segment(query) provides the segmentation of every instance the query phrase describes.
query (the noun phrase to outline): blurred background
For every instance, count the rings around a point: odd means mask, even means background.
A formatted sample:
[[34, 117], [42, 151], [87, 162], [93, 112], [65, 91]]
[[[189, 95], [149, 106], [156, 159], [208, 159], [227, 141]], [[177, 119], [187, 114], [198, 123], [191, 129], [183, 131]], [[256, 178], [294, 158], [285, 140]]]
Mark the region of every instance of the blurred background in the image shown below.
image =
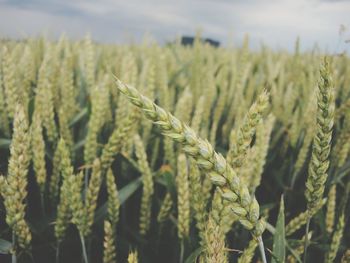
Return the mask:
[[317, 44], [322, 50], [332, 53], [350, 52], [350, 1], [346, 0], [273, 0], [269, 1], [255, 0], [236, 1], [232, 0], [179, 0], [175, 1], [163, 0], [129, 0], [125, 1], [117, 0], [84, 1], [58, 0], [0, 0], [0, 37], [20, 38], [35, 36], [43, 34], [52, 39], [56, 39], [64, 32], [72, 39], [80, 39], [89, 32], [95, 41], [106, 43], [140, 42], [148, 34], [160, 43], [167, 43], [180, 36], [193, 36], [199, 28], [203, 37], [209, 38], [219, 41], [221, 45], [240, 45], [245, 34], [249, 35], [251, 48], [258, 49], [262, 43], [272, 48], [292, 50], [297, 37], [301, 37], [301, 50], [310, 50]]

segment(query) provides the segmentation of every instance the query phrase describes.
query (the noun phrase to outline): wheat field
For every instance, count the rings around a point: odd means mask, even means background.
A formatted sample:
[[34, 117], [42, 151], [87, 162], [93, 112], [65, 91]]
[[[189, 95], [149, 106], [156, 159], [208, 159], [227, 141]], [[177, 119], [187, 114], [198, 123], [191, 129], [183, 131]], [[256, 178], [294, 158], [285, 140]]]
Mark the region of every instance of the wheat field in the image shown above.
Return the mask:
[[350, 58], [345, 54], [326, 54], [316, 48], [302, 53], [297, 39], [294, 52], [278, 51], [262, 46], [259, 51], [249, 49], [249, 38], [245, 39], [242, 46], [215, 48], [196, 39], [193, 46], [184, 46], [177, 42], [159, 45], [149, 37], [139, 44], [113, 45], [95, 43], [90, 36], [75, 42], [63, 35], [57, 42], [40, 37], [18, 41], [0, 39], [0, 262], [82, 262], [86, 263], [141, 262], [219, 263], [230, 262], [350, 262], [349, 200], [350, 182]]

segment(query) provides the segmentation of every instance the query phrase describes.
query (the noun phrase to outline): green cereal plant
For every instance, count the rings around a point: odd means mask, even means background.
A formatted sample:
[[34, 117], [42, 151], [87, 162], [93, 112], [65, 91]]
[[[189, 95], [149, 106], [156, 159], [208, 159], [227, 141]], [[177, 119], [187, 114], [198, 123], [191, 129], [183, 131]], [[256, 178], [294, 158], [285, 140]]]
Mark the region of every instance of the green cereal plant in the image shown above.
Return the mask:
[[106, 102], [106, 95], [108, 98], [108, 93], [106, 88], [103, 88], [99, 86], [91, 88], [91, 100], [92, 106], [91, 113], [88, 125], [88, 130], [86, 137], [86, 141], [84, 149], [84, 160], [86, 164], [91, 164], [96, 157], [98, 148], [98, 143], [97, 138], [98, 134], [104, 123], [103, 118]]
[[345, 102], [340, 105], [340, 107], [335, 110], [335, 114], [334, 115], [335, 121], [339, 121], [339, 119], [348, 113], [348, 110], [350, 106], [350, 98], [348, 98]]
[[176, 156], [175, 154], [173, 141], [169, 138], [164, 138], [163, 142], [164, 146], [164, 161], [168, 163], [175, 171], [176, 168]]
[[63, 109], [63, 113], [67, 116], [65, 118], [69, 121], [71, 120], [77, 111], [78, 108], [76, 104], [76, 90], [74, 84], [74, 72], [73, 68], [72, 55], [70, 49], [66, 47], [64, 50], [64, 56], [61, 68], [60, 69], [60, 82], [59, 88], [60, 100], [62, 105], [59, 107]]
[[342, 263], [346, 263], [350, 262], [350, 249], [347, 249], [342, 257], [341, 262]]
[[14, 62], [12, 59], [11, 53], [7, 47], [5, 46], [2, 50], [2, 79], [4, 90], [6, 106], [7, 111], [9, 119], [13, 119], [18, 101], [19, 99], [18, 94], [15, 75], [16, 73]]
[[307, 201], [307, 205], [310, 216], [318, 205], [321, 202], [324, 190], [324, 185], [327, 178], [327, 172], [329, 165], [329, 155], [332, 136], [333, 124], [334, 100], [333, 87], [329, 63], [326, 58], [324, 64], [320, 71], [321, 79], [318, 86], [319, 88], [317, 96], [318, 100], [317, 119], [316, 117], [317, 123], [316, 125], [317, 129], [313, 141], [312, 155], [308, 171], [308, 176], [306, 184], [306, 191], [305, 193]]
[[[142, 91], [147, 96], [152, 99], [154, 100], [156, 95], [155, 92], [156, 88], [155, 85], [156, 79], [155, 74], [156, 76], [154, 59], [151, 56], [150, 58], [146, 57], [145, 62], [145, 64], [141, 73], [141, 76], [140, 83], [144, 83]], [[143, 141], [146, 147], [149, 140], [149, 137], [151, 133], [152, 128], [152, 124], [143, 119], [141, 120], [143, 133], [142, 134]]]
[[340, 216], [334, 232], [332, 236], [332, 239], [330, 243], [330, 247], [327, 253], [326, 257], [325, 262], [328, 263], [334, 262], [335, 259], [338, 251], [341, 240], [342, 239], [345, 226], [345, 216], [343, 211]]
[[[301, 213], [297, 216], [290, 220], [288, 224], [286, 224], [285, 231], [286, 236], [289, 236], [293, 234], [307, 223], [309, 215], [309, 211], [308, 210]], [[313, 213], [315, 213], [325, 205], [327, 199], [323, 199], [318, 205], [314, 210], [313, 208]]]
[[[245, 43], [242, 49], [242, 53], [238, 56], [237, 54], [232, 60], [239, 60], [235, 63], [232, 63], [233, 70], [235, 74], [232, 75], [230, 93], [228, 97], [228, 101], [232, 101], [229, 106], [227, 120], [223, 128], [223, 132], [227, 138], [233, 126], [233, 122], [237, 119], [237, 111], [242, 105], [243, 92], [247, 78], [249, 77], [250, 65], [248, 59], [249, 55], [249, 51]], [[238, 61], [238, 67], [237, 63]]]
[[61, 138], [66, 142], [67, 146], [70, 150], [72, 159], [74, 160], [75, 154], [73, 147], [74, 141], [72, 131], [69, 125], [68, 115], [65, 112], [64, 108], [62, 107], [61, 106], [58, 113], [59, 129], [59, 133]]
[[29, 249], [32, 237], [29, 227], [25, 219], [27, 188], [27, 183], [28, 181], [27, 176], [30, 159], [30, 140], [28, 123], [22, 105], [17, 104], [14, 115], [13, 134], [10, 149], [10, 157], [8, 167], [8, 173], [7, 177], [1, 176], [0, 187], [0, 193], [4, 199], [4, 203], [6, 210], [6, 222], [12, 229], [20, 248]]
[[53, 165], [52, 172], [50, 177], [49, 190], [49, 194], [51, 201], [56, 201], [59, 195], [59, 188], [60, 179], [61, 172], [60, 174], [61, 164], [61, 158], [68, 158], [69, 162], [65, 162], [70, 165], [70, 157], [69, 150], [67, 154], [66, 152], [66, 148], [67, 146], [64, 139], [60, 138], [57, 145], [55, 150], [54, 153], [52, 164]]
[[172, 198], [170, 193], [168, 192], [167, 192], [164, 198], [162, 203], [157, 217], [157, 221], [158, 223], [162, 223], [166, 221], [169, 217], [173, 204]]
[[105, 220], [104, 223], [104, 238], [103, 249], [104, 247], [103, 254], [103, 262], [106, 263], [116, 263], [116, 258], [115, 243], [115, 239], [114, 232], [112, 226], [112, 224], [107, 220]]
[[114, 159], [114, 155], [122, 150], [123, 146], [125, 145], [125, 141], [124, 139], [128, 134], [132, 127], [134, 121], [136, 117], [136, 111], [132, 111], [132, 112], [129, 116], [125, 116], [119, 123], [119, 126], [115, 128], [108, 140], [107, 144], [103, 147], [101, 156], [100, 158], [102, 167], [102, 171], [104, 172], [108, 170]]
[[85, 79], [87, 87], [87, 91], [89, 91], [94, 87], [95, 83], [95, 49], [90, 35], [87, 35], [84, 42], [83, 53], [84, 51], [84, 67]]
[[[60, 179], [60, 175], [62, 175], [62, 184], [60, 188], [59, 203], [57, 209], [57, 216], [55, 226], [55, 236], [57, 240], [58, 244], [62, 241], [64, 237], [72, 215], [70, 207], [70, 181], [74, 171], [71, 162], [69, 149], [62, 138], [59, 141], [55, 155], [58, 159], [57, 166], [57, 173], [53, 179], [51, 176], [50, 190], [56, 190], [58, 186]], [[55, 192], [50, 192], [53, 197], [57, 197]], [[54, 181], [51, 180], [54, 179]]]
[[159, 95], [162, 105], [164, 105], [165, 109], [170, 110], [171, 110], [171, 104], [172, 104], [169, 97], [169, 87], [168, 83], [169, 79], [168, 75], [168, 71], [166, 67], [166, 57], [163, 53], [160, 58], [156, 60], [156, 72], [157, 72], [156, 76], [155, 85], [160, 88], [158, 88]]
[[195, 109], [191, 122], [191, 126], [196, 133], [199, 133], [201, 129], [203, 120], [203, 115], [205, 108], [205, 96], [203, 95], [198, 99]]
[[[211, 204], [211, 208], [210, 215], [214, 222], [222, 228], [223, 227], [225, 218], [223, 216], [222, 218], [223, 210], [226, 208], [224, 207], [229, 207], [226, 203], [226, 205], [223, 204], [223, 200], [219, 191], [215, 191], [213, 196]], [[232, 212], [231, 215], [232, 217]]]
[[93, 167], [91, 176], [89, 181], [89, 185], [87, 187], [85, 199], [85, 203], [84, 203], [86, 211], [86, 215], [85, 215], [87, 223], [86, 224], [86, 229], [83, 233], [84, 237], [89, 236], [91, 233], [91, 228], [94, 220], [95, 210], [97, 206], [97, 200], [99, 193], [102, 180], [101, 169], [101, 164], [99, 159], [95, 159], [93, 163]]
[[50, 50], [47, 50], [43, 61], [41, 65], [39, 70], [38, 77], [35, 100], [35, 109], [40, 116], [41, 120], [42, 120], [42, 124], [45, 128], [48, 137], [51, 142], [55, 142], [57, 135], [57, 130], [54, 116], [55, 116], [54, 108], [53, 91], [53, 86], [52, 79], [50, 79], [51, 75], [51, 66], [50, 62], [52, 61], [52, 55]]
[[156, 161], [157, 162], [160, 155], [160, 148], [161, 140], [160, 138], [156, 138], [154, 143], [153, 146], [152, 152], [150, 160], [150, 166], [153, 170], [156, 165]]
[[178, 157], [178, 164], [176, 181], [177, 195], [178, 221], [177, 219], [178, 233], [178, 237], [182, 240], [188, 237], [189, 233], [190, 223], [190, 190], [189, 186], [188, 173], [187, 160], [185, 154], [180, 154]]
[[233, 168], [237, 168], [241, 167], [246, 154], [249, 147], [257, 126], [262, 117], [262, 113], [264, 112], [268, 105], [268, 99], [269, 97], [267, 92], [263, 91], [259, 96], [257, 100], [250, 108], [246, 116], [242, 125], [239, 129], [236, 134], [236, 142], [232, 144], [232, 149], [231, 147], [227, 155], [227, 161], [231, 164]]
[[[256, 168], [258, 160], [257, 157], [258, 153], [258, 149], [257, 145], [253, 145], [252, 147], [247, 150], [246, 158], [245, 158], [243, 163], [241, 167], [239, 168], [238, 173], [246, 185], [249, 185], [249, 189], [252, 193], [252, 187], [251, 185], [253, 181], [253, 177], [255, 177], [254, 170]], [[235, 134], [231, 132], [231, 135], [235, 136]], [[256, 176], [258, 177], [261, 175], [257, 174]], [[232, 140], [235, 137], [231, 137]]]
[[43, 131], [39, 114], [34, 114], [33, 119], [30, 130], [31, 136], [31, 145], [33, 165], [37, 182], [39, 186], [41, 194], [43, 200], [43, 195], [45, 191], [47, 172], [46, 172], [45, 149], [45, 144], [43, 136]]
[[205, 227], [206, 226], [208, 213], [206, 211], [207, 201], [203, 193], [203, 189], [201, 175], [200, 171], [197, 166], [194, 160], [190, 159], [189, 175], [188, 177], [191, 188], [191, 193], [190, 191], [191, 196], [190, 203], [194, 211], [194, 215], [196, 222], [196, 226], [199, 232], [200, 240], [201, 238], [200, 242], [203, 246], [204, 239]]
[[94, 218], [94, 214], [97, 204], [97, 200], [100, 188], [101, 182], [101, 165], [99, 159], [95, 159], [90, 179], [86, 189], [85, 198], [83, 198], [82, 194], [83, 180], [84, 176], [82, 172], [75, 176], [71, 176], [68, 178], [69, 184], [69, 198], [71, 206], [72, 216], [72, 223], [76, 225], [78, 229], [82, 239], [88, 237], [91, 233], [91, 229], [93, 222]]
[[106, 180], [108, 197], [108, 219], [111, 225], [113, 233], [115, 234], [116, 228], [116, 226], [119, 220], [119, 212], [120, 204], [117, 187], [116, 183], [115, 178], [111, 169], [108, 169], [106, 176]]
[[[305, 236], [303, 236], [300, 241], [300, 244], [294, 249], [294, 253], [290, 255], [288, 255], [287, 260], [287, 262], [292, 263], [296, 263], [297, 261], [296, 256], [300, 257], [303, 253], [305, 248], [303, 243], [305, 240]], [[308, 239], [309, 241], [312, 237], [312, 232], [308, 233]]]
[[6, 106], [5, 95], [2, 83], [2, 81], [3, 83], [1, 69], [0, 72], [0, 120], [1, 126], [0, 124], [0, 129], [5, 135], [6, 136], [10, 136], [10, 125], [7, 112]]
[[329, 165], [329, 156], [331, 145], [334, 117], [334, 94], [329, 62], [325, 58], [324, 63], [320, 71], [321, 79], [318, 85], [317, 103], [316, 126], [316, 133], [313, 140], [312, 153], [308, 171], [308, 175], [306, 183], [306, 189], [305, 194], [307, 202], [308, 219], [306, 225], [306, 233], [304, 257], [304, 263], [306, 260], [308, 240], [308, 234], [310, 221], [314, 211], [322, 201], [325, 184], [327, 177], [327, 172]]
[[[254, 133], [261, 119], [261, 114], [267, 106], [267, 96], [264, 91], [257, 103], [253, 104], [248, 112], [243, 124], [237, 132], [232, 132], [231, 134], [233, 142], [237, 141], [237, 143], [232, 143], [232, 146], [229, 151], [227, 156], [227, 160], [230, 160], [234, 167], [238, 169], [242, 167], [246, 158]], [[238, 219], [230, 214], [229, 202], [226, 200], [222, 200], [222, 208], [219, 216], [221, 223], [219, 224], [222, 228], [222, 233], [227, 233], [230, 229], [233, 222]], [[257, 144], [259, 144], [260, 149], [263, 153], [258, 154], [258, 147], [255, 150], [256, 154], [251, 154], [248, 158], [257, 158], [251, 162], [257, 165], [262, 162], [262, 167], [263, 167], [265, 158], [263, 151], [267, 152], [266, 145], [268, 145], [269, 135], [272, 127], [267, 129], [267, 136], [261, 135], [257, 137]], [[256, 186], [260, 181], [261, 172], [257, 167], [257, 171], [253, 170], [253, 166], [247, 162], [247, 165], [251, 171], [248, 171], [249, 181], [247, 178], [241, 177], [243, 182], [250, 186], [254, 190]], [[260, 126], [260, 133], [263, 129]], [[267, 137], [264, 139], [260, 137]]]
[[147, 154], [143, 144], [142, 140], [139, 135], [134, 135], [135, 152], [137, 157], [140, 170], [142, 174], [143, 189], [141, 202], [140, 215], [140, 221], [139, 226], [141, 235], [145, 235], [149, 231], [151, 219], [151, 213], [152, 199], [154, 191], [154, 185], [152, 172], [149, 165], [147, 158]]
[[306, 130], [302, 145], [299, 151], [296, 162], [294, 166], [294, 174], [292, 180], [292, 187], [294, 186], [296, 178], [296, 175], [299, 173], [303, 166], [306, 160], [310, 150], [310, 145], [312, 142], [312, 141], [314, 134], [314, 126], [310, 125]]
[[213, 146], [215, 146], [216, 139], [216, 135], [218, 127], [220, 121], [226, 104], [227, 98], [227, 85], [226, 81], [224, 81], [221, 86], [220, 89], [218, 99], [216, 104], [215, 105], [213, 115], [213, 119], [210, 131], [210, 141]]
[[174, 115], [179, 116], [180, 119], [183, 120], [184, 123], [189, 123], [191, 118], [192, 112], [192, 108], [193, 96], [188, 88], [186, 88], [181, 95], [176, 105]]
[[205, 262], [212, 263], [224, 263], [228, 262], [224, 239], [221, 237], [223, 236], [221, 232], [220, 228], [214, 221], [210, 216], [206, 227], [205, 236], [205, 252], [204, 250], [205, 256]]
[[73, 175], [68, 178], [68, 197], [70, 208], [71, 213], [72, 211], [72, 215], [71, 222], [77, 227], [79, 234], [81, 242], [83, 258], [85, 263], [88, 263], [88, 259], [85, 241], [85, 236], [89, 233], [87, 213], [87, 209], [85, 209], [81, 194], [82, 190], [84, 175], [82, 171], [77, 175]]
[[[183, 45], [181, 38], [160, 46], [148, 35], [141, 44], [99, 44], [89, 34], [85, 39], [74, 41], [63, 35], [56, 41], [44, 37], [20, 39], [0, 38], [0, 174], [0, 253], [18, 263], [43, 260], [64, 261], [106, 262], [127, 261], [128, 253], [137, 249], [139, 259], [131, 252], [130, 261], [159, 262], [171, 259], [183, 262], [267, 262], [262, 240], [267, 240], [268, 260], [279, 261], [294, 262], [322, 260], [326, 262], [347, 262], [347, 226], [349, 181], [350, 60], [348, 54], [329, 55], [320, 68], [320, 59], [325, 55], [324, 50], [316, 47], [309, 51], [302, 50], [301, 42], [296, 42], [295, 51], [277, 50], [264, 45], [258, 50], [250, 51], [248, 37], [244, 39], [242, 48], [231, 42], [223, 47], [213, 47], [198, 35], [192, 45]], [[273, 235], [283, 232], [280, 225], [275, 228], [278, 197], [282, 192], [286, 202], [285, 248], [274, 246], [273, 256], [270, 252]], [[111, 71], [124, 82], [115, 81]], [[302, 235], [300, 231], [306, 226], [308, 234]], [[302, 208], [302, 200], [306, 200], [306, 208]], [[309, 242], [312, 247], [307, 254]]]
[[[211, 114], [215, 100], [217, 97], [217, 91], [214, 74], [214, 68], [212, 60], [209, 60], [207, 67], [204, 69], [205, 73], [203, 75], [204, 80], [203, 83], [204, 87], [205, 101], [204, 103], [205, 107], [204, 109], [202, 118], [203, 122], [202, 124], [203, 126], [200, 132], [201, 137], [206, 137], [209, 133], [209, 128], [210, 122], [209, 122]], [[200, 77], [200, 75], [197, 76]]]
[[128, 263], [138, 263], [138, 254], [136, 250], [134, 251], [130, 251], [128, 257]]
[[252, 192], [255, 192], [255, 190], [260, 184], [262, 175], [266, 161], [269, 145], [271, 134], [275, 121], [275, 117], [271, 113], [268, 118], [258, 125], [256, 135], [256, 141], [255, 145], [256, 149], [256, 154], [253, 167], [254, 167], [249, 185]]
[[252, 239], [248, 244], [248, 245], [245, 249], [241, 255], [238, 260], [238, 263], [248, 263], [252, 262], [252, 260], [254, 256], [255, 251], [258, 245], [258, 244], [255, 239]]
[[349, 144], [350, 136], [350, 112], [348, 112], [345, 115], [344, 125], [341, 130], [340, 133], [339, 137], [337, 139], [336, 143], [332, 152], [333, 157], [332, 159], [333, 163], [335, 163], [337, 167], [342, 167], [344, 164], [348, 156], [350, 148], [350, 142]]
[[183, 144], [183, 151], [188, 155], [193, 157], [200, 168], [210, 176], [212, 183], [220, 188], [222, 197], [230, 202], [233, 213], [239, 216], [240, 223], [252, 233], [255, 237], [259, 239], [262, 249], [262, 241], [261, 236], [265, 227], [264, 221], [259, 217], [259, 205], [255, 197], [251, 197], [247, 187], [240, 182], [240, 180], [231, 166], [227, 164], [225, 158], [215, 152], [209, 142], [197, 137], [193, 130], [173, 116], [173, 115], [161, 108], [139, 93], [136, 89], [124, 84], [117, 79], [117, 85], [120, 91], [127, 96], [132, 103], [142, 109], [146, 117], [155, 122], [165, 135]]
[[337, 222], [331, 238], [331, 241], [327, 252], [325, 258], [325, 262], [329, 263], [330, 262], [334, 262], [340, 247], [341, 241], [345, 232], [346, 220], [346, 210], [348, 203], [349, 199], [350, 185], [349, 181], [348, 181], [345, 187], [345, 191], [343, 194], [341, 201], [339, 205], [339, 211], [340, 209], [339, 215], [336, 221]]
[[26, 46], [24, 50], [24, 53], [20, 63], [21, 67], [21, 71], [22, 77], [21, 85], [23, 85], [23, 89], [24, 93], [23, 95], [24, 99], [23, 103], [24, 107], [27, 107], [29, 98], [31, 97], [33, 92], [32, 87], [36, 80], [36, 65], [35, 65], [33, 53], [30, 47]]

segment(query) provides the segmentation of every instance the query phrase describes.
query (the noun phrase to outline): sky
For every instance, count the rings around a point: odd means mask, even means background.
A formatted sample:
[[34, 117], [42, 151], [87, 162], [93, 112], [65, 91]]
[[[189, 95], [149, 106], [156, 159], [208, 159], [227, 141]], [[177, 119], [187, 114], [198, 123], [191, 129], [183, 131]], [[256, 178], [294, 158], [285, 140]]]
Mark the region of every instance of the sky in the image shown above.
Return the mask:
[[[181, 35], [194, 35], [199, 28], [203, 36], [219, 40], [224, 45], [240, 45], [245, 34], [249, 34], [250, 46], [257, 49], [264, 43], [272, 48], [293, 50], [296, 38], [300, 37], [301, 49], [310, 50], [316, 43], [322, 50], [333, 53], [339, 53], [345, 50], [350, 54], [350, 43], [346, 43], [350, 38], [350, 0], [246, 0], [240, 1], [232, 0], [105, 0], [0, 0], [0, 37], [18, 38], [34, 36], [44, 34], [51, 38], [57, 39], [63, 32], [73, 39], [81, 39], [89, 32], [95, 41], [109, 43], [140, 42], [148, 34], [160, 43], [165, 43], [172, 40]], [[341, 25], [345, 26], [345, 32], [339, 33]]]

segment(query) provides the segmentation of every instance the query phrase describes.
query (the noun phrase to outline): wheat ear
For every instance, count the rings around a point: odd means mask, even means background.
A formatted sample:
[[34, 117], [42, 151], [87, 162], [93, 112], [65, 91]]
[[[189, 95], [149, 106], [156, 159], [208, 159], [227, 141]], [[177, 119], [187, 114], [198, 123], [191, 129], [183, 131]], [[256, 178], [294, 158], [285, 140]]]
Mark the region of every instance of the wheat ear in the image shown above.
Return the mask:
[[128, 257], [128, 263], [138, 263], [138, 255], [137, 251], [130, 251]]
[[321, 79], [318, 86], [317, 117], [317, 124], [316, 122], [317, 130], [313, 142], [312, 155], [311, 160], [309, 165], [308, 176], [306, 184], [306, 190], [305, 195], [306, 195], [308, 211], [312, 214], [312, 210], [321, 202], [324, 190], [325, 182], [327, 178], [327, 172], [329, 165], [329, 155], [330, 151], [333, 127], [334, 100], [332, 80], [330, 74], [330, 66], [327, 60], [325, 58], [324, 66], [320, 69]]
[[213, 219], [209, 216], [209, 218], [206, 229], [205, 234], [205, 262], [210, 263], [226, 263], [228, 262], [227, 257], [223, 235], [221, 232], [219, 225], [216, 224]]
[[178, 237], [182, 240], [188, 237], [189, 233], [190, 223], [190, 199], [189, 194], [190, 196], [190, 191], [188, 177], [188, 172], [186, 156], [183, 154], [178, 155], [178, 162], [176, 182], [177, 194], [178, 221]]
[[18, 240], [18, 244], [23, 248], [29, 248], [32, 237], [28, 226], [25, 220], [26, 201], [27, 193], [27, 177], [30, 158], [30, 137], [28, 131], [28, 125], [24, 110], [18, 103], [15, 109], [12, 141], [10, 147], [10, 157], [8, 167], [8, 176], [2, 180], [7, 183], [2, 188], [1, 194], [3, 194], [5, 207], [7, 212], [6, 219], [7, 224], [12, 228]]
[[157, 220], [159, 223], [163, 223], [166, 219], [167, 220], [171, 211], [173, 204], [172, 198], [170, 193], [168, 192], [165, 196], [160, 208], [157, 218]]
[[138, 134], [134, 136], [135, 150], [138, 161], [139, 166], [142, 173], [143, 190], [142, 195], [141, 205], [140, 212], [140, 221], [139, 225], [140, 229], [140, 234], [145, 235], [149, 231], [151, 220], [152, 197], [154, 190], [153, 175], [148, 163], [146, 151], [143, 144], [142, 140]]
[[103, 262], [106, 263], [116, 263], [115, 241], [114, 232], [111, 223], [107, 220], [105, 220], [104, 223], [104, 239], [103, 248], [104, 246], [103, 255]]
[[205, 171], [210, 177], [213, 184], [217, 185], [223, 198], [231, 202], [232, 210], [235, 214], [239, 216], [241, 224], [245, 226], [256, 237], [260, 237], [264, 230], [265, 226], [264, 221], [259, 218], [259, 205], [255, 197], [251, 197], [247, 187], [243, 185], [233, 169], [226, 161], [223, 156], [215, 152], [209, 142], [198, 137], [193, 130], [166, 111], [155, 104], [149, 99], [140, 94], [136, 89], [127, 85], [123, 84], [120, 80], [116, 79], [117, 85], [120, 91], [129, 98], [132, 103], [143, 110], [146, 117], [156, 123], [163, 133], [174, 140], [182, 143], [184, 152], [195, 159], [198, 167]]

